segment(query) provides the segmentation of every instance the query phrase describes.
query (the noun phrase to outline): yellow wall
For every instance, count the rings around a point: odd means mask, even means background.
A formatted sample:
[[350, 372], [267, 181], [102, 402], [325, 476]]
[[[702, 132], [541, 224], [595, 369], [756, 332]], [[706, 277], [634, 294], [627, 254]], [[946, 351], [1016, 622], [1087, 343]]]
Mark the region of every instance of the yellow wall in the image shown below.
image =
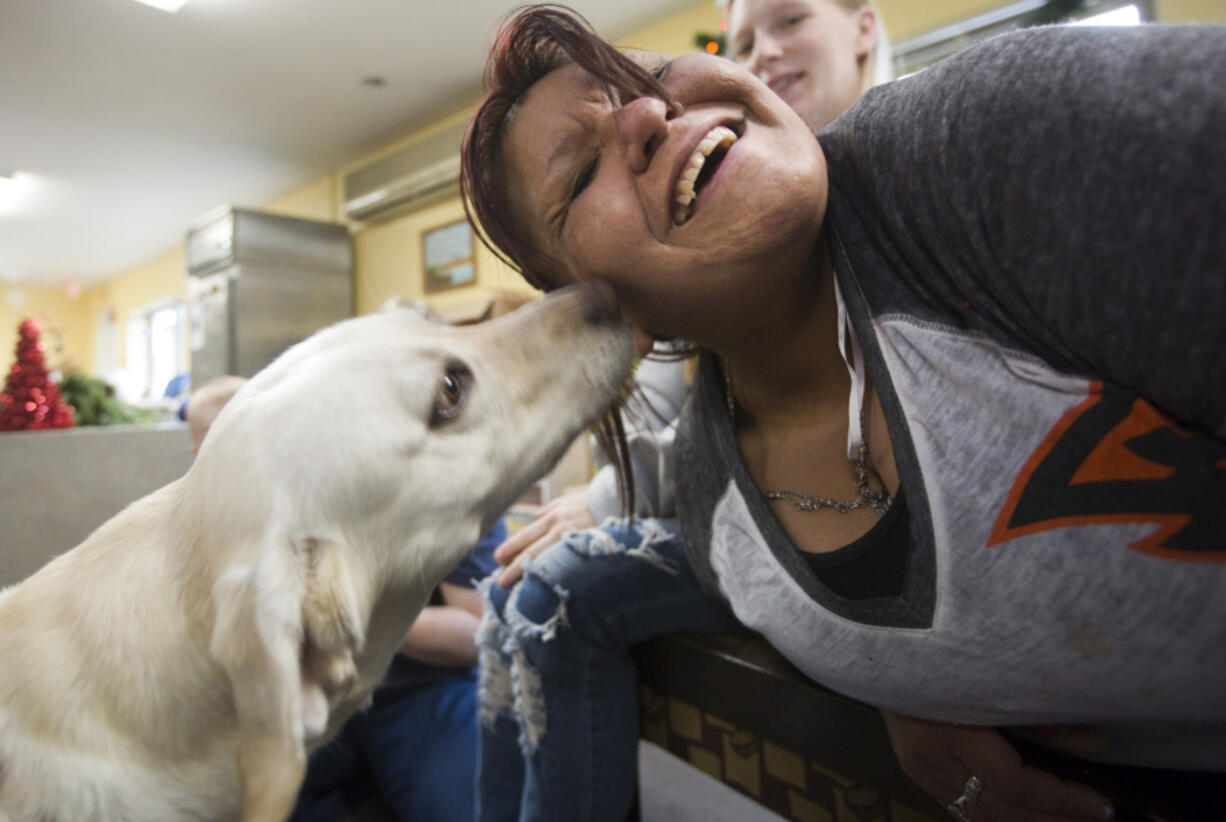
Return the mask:
[[[354, 238], [355, 264], [355, 311], [359, 314], [370, 313], [391, 299], [425, 299], [438, 308], [478, 302], [502, 291], [527, 294], [532, 292], [513, 271], [502, 264], [478, 242], [474, 240], [476, 281], [470, 285], [425, 296], [421, 236], [425, 232], [465, 218], [458, 195], [405, 214], [399, 213], [363, 222], [348, 221]], [[420, 140], [445, 127], [467, 120], [473, 110], [470, 104], [427, 127], [404, 136], [374, 152], [342, 167], [337, 174], [336, 210], [339, 214], [340, 180], [349, 172]]]
[[699, 32], [716, 34], [722, 13], [712, 0], [705, 0], [685, 11], [647, 28], [618, 39], [617, 45], [674, 56], [695, 50], [694, 35]]
[[876, 4], [886, 25], [886, 29], [892, 42], [897, 42], [933, 29], [1007, 5], [1009, 2], [986, 2], [982, 0], [928, 0], [924, 3], [913, 0], [876, 0]]
[[326, 221], [336, 221], [339, 213], [338, 177], [333, 175], [316, 181], [262, 206], [262, 210], [290, 217]]
[[[120, 332], [119, 341], [122, 364], [126, 365], [126, 332], [128, 319], [133, 312], [164, 300], [173, 298], [185, 301], [187, 292], [187, 270], [184, 248], [179, 246], [100, 285], [87, 289], [85, 295], [90, 311], [90, 321], [96, 329], [99, 317], [103, 311], [112, 312]], [[89, 373], [98, 373], [98, 364], [91, 345], [91, 364], [83, 368]], [[97, 330], [91, 330], [91, 339], [96, 336]]]
[[1221, 0], [1155, 0], [1155, 15], [1158, 21], [1172, 23], [1200, 22], [1205, 23], [1226, 23], [1226, 3]]
[[[875, 0], [886, 25], [891, 42], [898, 42], [933, 29], [1009, 5], [1013, 1], [969, 0]], [[1222, 0], [1153, 0], [1156, 21], [1167, 23], [1198, 22], [1226, 22], [1226, 3]]]
[[[369, 313], [391, 297], [422, 298], [421, 232], [463, 218], [459, 200], [455, 198], [411, 213], [363, 223], [352, 223], [355, 251], [355, 307], [358, 313]], [[64, 339], [71, 355], [87, 370], [94, 370], [94, 325], [103, 309], [114, 309], [122, 328], [131, 311], [168, 297], [185, 298], [187, 278], [181, 246], [102, 285], [88, 290], [78, 301], [70, 301], [59, 291], [27, 289], [32, 305], [64, 329]], [[353, 160], [330, 175], [261, 206], [269, 211], [311, 219], [339, 221], [342, 175], [451, 123], [467, 118], [475, 101], [468, 102], [434, 124], [406, 135], [368, 155]], [[876, 0], [894, 43], [934, 28], [1008, 4], [1012, 0]], [[696, 31], [717, 31], [720, 13], [712, 0], [701, 0], [691, 8], [650, 27], [618, 39], [620, 44], [675, 55], [692, 49]], [[530, 292], [518, 277], [477, 243], [477, 283], [428, 297], [432, 304], [442, 307], [477, 301], [497, 291]], [[1221, 0], [1155, 0], [1156, 16], [1162, 22], [1226, 22], [1226, 3]], [[6, 327], [15, 329], [18, 316], [7, 303], [0, 303], [0, 336]], [[0, 363], [11, 357], [11, 349], [0, 352]]]
[[[459, 199], [453, 199], [392, 220], [368, 225], [354, 234], [356, 279], [355, 307], [358, 314], [370, 313], [392, 298], [416, 299], [426, 297], [424, 292], [421, 236], [424, 232], [465, 219]], [[518, 275], [503, 265], [481, 244], [476, 242], [476, 282], [471, 286], [460, 287], [429, 295], [428, 301], [437, 308], [453, 307], [482, 300], [500, 291], [531, 294], [531, 290]]]
[[44, 327], [39, 339], [46, 344], [44, 359], [48, 369], [76, 367], [87, 371], [93, 367], [93, 337], [94, 319], [91, 314], [89, 300], [83, 295], [70, 300], [61, 289], [5, 285], [0, 288], [0, 368], [0, 389], [13, 362], [18, 338], [18, 326], [25, 318], [32, 318]]

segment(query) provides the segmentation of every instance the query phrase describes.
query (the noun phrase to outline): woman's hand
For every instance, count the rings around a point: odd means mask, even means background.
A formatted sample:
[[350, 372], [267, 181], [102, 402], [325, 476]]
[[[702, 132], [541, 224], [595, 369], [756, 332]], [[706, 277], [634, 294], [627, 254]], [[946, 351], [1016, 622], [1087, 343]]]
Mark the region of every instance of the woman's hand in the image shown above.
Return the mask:
[[1085, 785], [1063, 781], [1048, 773], [1025, 765], [1010, 744], [993, 728], [939, 723], [898, 714], [882, 709], [893, 747], [904, 773], [943, 805], [948, 805], [962, 794], [970, 775], [978, 776], [983, 788], [975, 802], [967, 805], [968, 817], [975, 822], [1064, 822], [1068, 820], [1103, 820], [1111, 818], [1111, 804], [1105, 797]]
[[494, 560], [507, 567], [498, 575], [497, 582], [501, 587], [511, 587], [523, 574], [522, 564], [526, 559], [537, 556], [547, 548], [560, 540], [563, 533], [569, 530], [582, 530], [596, 525], [587, 503], [586, 488], [556, 498], [543, 507], [538, 518], [513, 534], [494, 550]]

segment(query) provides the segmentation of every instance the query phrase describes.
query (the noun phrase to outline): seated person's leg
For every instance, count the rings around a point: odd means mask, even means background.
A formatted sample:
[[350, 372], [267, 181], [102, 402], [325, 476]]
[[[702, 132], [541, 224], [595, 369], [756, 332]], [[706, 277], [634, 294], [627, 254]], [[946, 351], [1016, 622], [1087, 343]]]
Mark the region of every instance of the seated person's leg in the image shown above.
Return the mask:
[[331, 822], [341, 818], [360, 803], [363, 797], [375, 789], [355, 737], [352, 718], [335, 737], [310, 755], [307, 771], [290, 822]]
[[[511, 669], [510, 632], [495, 613], [487, 591], [486, 612], [478, 638], [481, 649], [479, 700], [479, 729], [476, 819], [482, 822], [513, 822], [518, 821], [524, 778], [524, 761], [519, 742], [519, 726], [512, 709], [514, 699]], [[507, 591], [494, 585], [493, 593], [500, 605], [505, 603]]]
[[[478, 638], [482, 651], [482, 748], [479, 784], [480, 820], [625, 820], [635, 790], [638, 730], [636, 672], [628, 647], [654, 636], [683, 630], [726, 631], [738, 625], [722, 602], [705, 595], [689, 567], [674, 522], [649, 520], [574, 533], [527, 564], [523, 580], [509, 591], [487, 582], [486, 615]], [[511, 734], [516, 733], [525, 771], [517, 781], [515, 766], [504, 761], [514, 752]]]
[[471, 820], [474, 816], [474, 791], [477, 745], [476, 672], [454, 675], [384, 699], [378, 697], [365, 715], [362, 742], [379, 794], [396, 819], [405, 822], [420, 820]]

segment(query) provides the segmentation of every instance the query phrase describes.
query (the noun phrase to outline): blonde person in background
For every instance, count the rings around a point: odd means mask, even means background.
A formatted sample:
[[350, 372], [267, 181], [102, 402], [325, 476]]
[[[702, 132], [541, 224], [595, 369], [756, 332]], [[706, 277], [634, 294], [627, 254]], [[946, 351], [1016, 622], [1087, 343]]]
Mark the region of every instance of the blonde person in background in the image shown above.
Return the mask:
[[[835, 119], [871, 87], [893, 79], [888, 39], [874, 5], [866, 0], [729, 0], [725, 6], [728, 21], [727, 40], [730, 57], [762, 80], [816, 132]], [[847, 59], [849, 48], [854, 60]]]
[[185, 416], [191, 438], [191, 451], [193, 455], [197, 454], [206, 434], [222, 409], [248, 380], [238, 376], [227, 375], [212, 379], [190, 394], [186, 406]]
[[[635, 489], [635, 517], [628, 522], [614, 519], [620, 511], [613, 465], [603, 465], [587, 487], [548, 503], [538, 519], [510, 537], [493, 555], [506, 568], [486, 590], [486, 613], [482, 629], [481, 744], [478, 785], [478, 820], [625, 820], [635, 794], [638, 723], [634, 667], [629, 646], [658, 635], [680, 631], [721, 631], [739, 628], [724, 604], [703, 592], [689, 566], [676, 523], [672, 451], [677, 418], [689, 392], [681, 362], [644, 359], [635, 377], [649, 408], [632, 402], [627, 425], [627, 442]], [[729, 55], [769, 84], [816, 133], [854, 103], [865, 89], [890, 76], [885, 33], [871, 4], [828, 0], [735, 0], [727, 7]]]

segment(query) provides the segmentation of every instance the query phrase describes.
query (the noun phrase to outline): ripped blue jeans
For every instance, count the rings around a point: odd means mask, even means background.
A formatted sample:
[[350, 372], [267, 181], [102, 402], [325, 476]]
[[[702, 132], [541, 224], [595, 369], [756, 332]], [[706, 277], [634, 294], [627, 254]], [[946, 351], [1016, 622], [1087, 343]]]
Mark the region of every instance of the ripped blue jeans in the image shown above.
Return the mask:
[[571, 533], [526, 565], [524, 578], [509, 590], [484, 581], [485, 615], [478, 636], [481, 658], [477, 817], [482, 822], [598, 822], [624, 822], [634, 800], [637, 778], [638, 719], [636, 677], [629, 646], [659, 635], [680, 631], [726, 631], [738, 626], [726, 605], [703, 592], [689, 566], [675, 520], [608, 521], [600, 528]]

